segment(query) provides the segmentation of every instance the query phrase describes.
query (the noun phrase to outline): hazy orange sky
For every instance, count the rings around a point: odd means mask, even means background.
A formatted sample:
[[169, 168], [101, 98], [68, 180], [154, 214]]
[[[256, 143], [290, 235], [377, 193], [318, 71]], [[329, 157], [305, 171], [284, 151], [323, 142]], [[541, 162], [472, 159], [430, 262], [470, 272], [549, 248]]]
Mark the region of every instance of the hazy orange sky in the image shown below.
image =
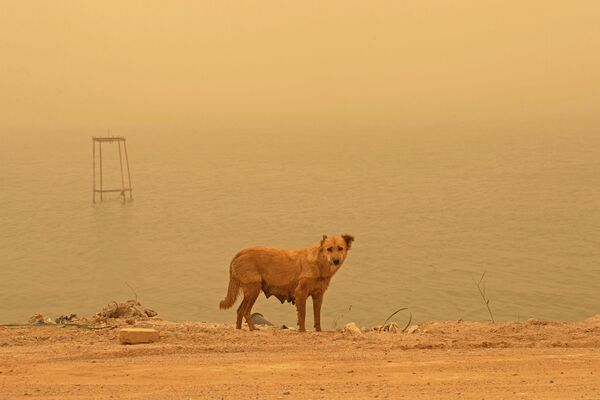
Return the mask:
[[578, 1], [300, 1], [13, 1], [0, 1], [0, 134], [69, 131], [96, 134], [111, 128], [117, 131], [271, 131], [346, 129], [401, 129], [408, 126], [489, 124], [498, 121], [575, 121], [597, 130], [600, 111], [600, 2], [596, 0]]

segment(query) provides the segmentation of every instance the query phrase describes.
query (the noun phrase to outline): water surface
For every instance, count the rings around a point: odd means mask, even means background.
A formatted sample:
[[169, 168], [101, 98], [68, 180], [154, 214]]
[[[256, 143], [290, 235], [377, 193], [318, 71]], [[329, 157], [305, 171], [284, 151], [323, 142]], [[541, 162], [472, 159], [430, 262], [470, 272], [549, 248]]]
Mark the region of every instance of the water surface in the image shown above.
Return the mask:
[[[535, 318], [578, 320], [600, 312], [600, 138], [589, 133], [492, 134], [423, 134], [407, 131], [384, 135], [367, 132], [347, 135], [219, 135], [194, 133], [146, 136], [127, 133], [135, 200], [122, 204], [114, 194], [102, 203], [92, 204], [92, 135], [62, 135], [2, 136], [0, 156], [0, 322], [22, 322], [37, 311], [49, 316], [73, 313], [90, 316], [108, 302], [133, 296], [125, 281], [134, 286], [142, 303], [168, 319], [234, 322], [234, 310], [218, 311], [218, 303], [226, 293], [229, 260], [241, 248], [255, 244], [292, 248], [315, 244], [323, 234], [351, 233], [357, 238], [348, 260], [333, 281], [324, 301], [323, 324], [327, 329], [351, 320], [363, 325], [379, 324], [395, 309], [408, 306], [416, 321], [458, 319], [485, 320], [489, 317], [473, 281], [486, 272], [487, 293], [496, 320]], [[262, 295], [254, 308], [276, 323], [294, 324], [295, 309]], [[105, 186], [120, 185], [115, 147], [105, 146]]]

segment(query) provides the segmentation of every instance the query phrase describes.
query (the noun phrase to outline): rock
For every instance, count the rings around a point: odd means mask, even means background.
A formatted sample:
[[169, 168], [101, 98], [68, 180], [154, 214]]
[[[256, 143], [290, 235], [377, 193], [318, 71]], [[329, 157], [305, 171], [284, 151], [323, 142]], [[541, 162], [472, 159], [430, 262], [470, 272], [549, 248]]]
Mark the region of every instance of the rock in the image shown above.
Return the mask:
[[391, 333], [399, 333], [401, 330], [397, 323], [393, 322], [391, 322], [384, 327], [384, 331], [387, 331]]
[[584, 320], [585, 323], [596, 324], [600, 325], [600, 314], [593, 316]]
[[79, 319], [76, 314], [70, 314], [68, 315], [64, 315], [60, 316], [54, 320], [54, 323], [59, 324], [65, 324], [72, 323], [77, 320]]
[[119, 331], [119, 340], [121, 344], [128, 344], [151, 343], [159, 340], [159, 335], [158, 331], [154, 329], [142, 328], [124, 328]]
[[419, 328], [419, 326], [417, 325], [413, 325], [409, 327], [406, 332], [410, 334], [412, 334], [416, 332]]
[[351, 323], [346, 324], [343, 330], [344, 333], [349, 333], [354, 335], [357, 334], [362, 334], [362, 332], [358, 326], [353, 322], [349, 322]]
[[144, 309], [145, 314], [149, 317], [155, 317], [159, 314], [155, 311], [150, 309], [145, 308], [147, 309]]
[[45, 322], [45, 320], [42, 314], [35, 314], [27, 321], [31, 324], [44, 324]]
[[264, 318], [264, 316], [260, 313], [253, 313], [251, 316], [251, 318], [252, 322], [256, 325], [269, 326], [273, 326], [273, 324]]
[[546, 325], [549, 323], [546, 321], [541, 321], [533, 318], [529, 318], [526, 322], [527, 324], [534, 325]]

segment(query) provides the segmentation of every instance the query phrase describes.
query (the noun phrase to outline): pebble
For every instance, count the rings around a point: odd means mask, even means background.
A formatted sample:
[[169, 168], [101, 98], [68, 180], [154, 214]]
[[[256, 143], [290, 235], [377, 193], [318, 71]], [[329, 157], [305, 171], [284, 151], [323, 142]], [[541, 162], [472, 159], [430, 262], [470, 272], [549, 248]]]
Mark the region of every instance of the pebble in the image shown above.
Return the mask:
[[362, 332], [358, 326], [353, 322], [349, 322], [351, 323], [346, 324], [343, 331], [345, 332], [343, 333], [349, 333], [354, 335], [358, 335], [362, 334]]

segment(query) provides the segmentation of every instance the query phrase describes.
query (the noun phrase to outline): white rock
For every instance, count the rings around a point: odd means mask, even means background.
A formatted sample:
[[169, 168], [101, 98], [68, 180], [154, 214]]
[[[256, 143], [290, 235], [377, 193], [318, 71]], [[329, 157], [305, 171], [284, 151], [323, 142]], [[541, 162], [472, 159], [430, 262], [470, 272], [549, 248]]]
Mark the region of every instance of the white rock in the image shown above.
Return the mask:
[[351, 323], [346, 324], [343, 331], [345, 332], [343, 333], [358, 334], [362, 334], [362, 332], [358, 326], [353, 322], [349, 322]]

